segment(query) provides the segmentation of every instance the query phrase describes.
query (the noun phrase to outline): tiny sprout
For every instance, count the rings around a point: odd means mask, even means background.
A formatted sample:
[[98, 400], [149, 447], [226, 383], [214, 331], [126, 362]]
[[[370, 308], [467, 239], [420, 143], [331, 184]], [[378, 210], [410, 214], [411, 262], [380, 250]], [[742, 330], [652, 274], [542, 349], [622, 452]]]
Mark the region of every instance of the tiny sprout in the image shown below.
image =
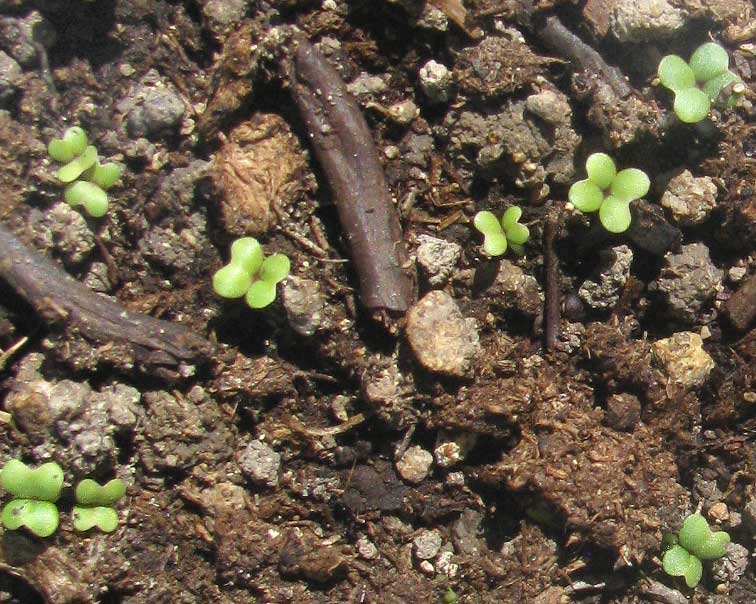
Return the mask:
[[62, 138], [51, 141], [48, 146], [48, 153], [53, 160], [66, 164], [57, 171], [57, 178], [67, 185], [63, 198], [73, 207], [82, 206], [91, 217], [103, 217], [108, 210], [108, 196], [106, 192], [117, 182], [121, 175], [121, 167], [114, 163], [100, 164], [96, 148], [87, 144], [87, 136], [84, 130], [78, 127], [73, 127], [66, 130]]
[[262, 247], [256, 239], [248, 237], [236, 240], [231, 246], [231, 258], [228, 264], [221, 268], [213, 275], [213, 289], [221, 297], [234, 299], [244, 297], [248, 305], [254, 309], [264, 308], [269, 305], [275, 300], [277, 284], [287, 277], [290, 271], [290, 261], [288, 257], [282, 254], [275, 254], [265, 259]]
[[658, 67], [658, 74], [661, 84], [672, 91], [675, 96], [673, 108], [679, 119], [685, 123], [697, 123], [707, 116], [713, 102], [719, 102], [729, 107], [733, 107], [746, 88], [738, 76], [728, 70], [729, 58], [725, 49], [712, 41], [700, 46], [692, 55], [689, 64], [677, 55], [664, 56]]
[[611, 157], [603, 153], [594, 153], [586, 160], [586, 170], [588, 178], [572, 184], [568, 194], [569, 201], [579, 210], [584, 213], [599, 212], [599, 220], [606, 230], [613, 233], [621, 233], [629, 228], [631, 221], [629, 205], [633, 200], [638, 199], [647, 194], [650, 187], [650, 181], [645, 172], [635, 168], [629, 168], [617, 172], [615, 164]]
[[0, 483], [4, 489], [16, 497], [22, 499], [30, 499], [53, 502], [59, 498], [63, 483], [63, 472], [60, 466], [54, 462], [50, 462], [40, 465], [37, 469], [32, 469], [19, 460], [11, 459], [5, 465], [0, 473]]
[[40, 501], [29, 499], [14, 499], [5, 506], [2, 511], [2, 523], [8, 530], [17, 530], [23, 526], [34, 534], [43, 538], [52, 535], [57, 529], [59, 522], [59, 513], [54, 503], [47, 501]]
[[473, 220], [474, 227], [484, 236], [483, 249], [490, 257], [502, 256], [510, 243], [513, 250], [518, 253], [523, 253], [523, 246], [528, 240], [530, 235], [528, 227], [519, 223], [523, 211], [517, 206], [512, 206], [506, 210], [500, 221], [491, 211], [481, 211], [476, 214]]
[[111, 506], [124, 496], [126, 489], [124, 481], [120, 479], [113, 479], [104, 485], [100, 485], [92, 479], [84, 479], [77, 486], [75, 491], [77, 504], [73, 509], [73, 527], [78, 531], [84, 532], [96, 527], [100, 530], [107, 533], [114, 531], [118, 525], [118, 514]]
[[664, 571], [671, 576], [683, 576], [689, 588], [693, 588], [699, 583], [702, 576], [702, 560], [712, 560], [720, 558], [725, 555], [727, 545], [730, 541], [729, 535], [723, 531], [712, 532], [705, 518], [699, 514], [692, 514], [686, 518], [678, 534], [669, 536], [669, 546], [663, 556], [662, 563]]

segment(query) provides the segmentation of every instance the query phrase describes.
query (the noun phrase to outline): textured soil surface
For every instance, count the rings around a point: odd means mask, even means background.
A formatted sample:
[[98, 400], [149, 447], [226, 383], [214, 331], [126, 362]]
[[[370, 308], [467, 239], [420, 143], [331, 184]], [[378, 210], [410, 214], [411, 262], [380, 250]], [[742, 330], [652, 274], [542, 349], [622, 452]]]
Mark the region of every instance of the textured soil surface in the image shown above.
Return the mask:
[[[0, 220], [24, 245], [0, 232], [0, 401], [0, 464], [15, 457], [33, 465], [54, 460], [65, 470], [60, 529], [48, 539], [5, 529], [0, 538], [0, 603], [382, 603], [750, 603], [756, 599], [756, 578], [750, 560], [756, 529], [756, 115], [752, 92], [756, 71], [756, 13], [746, 0], [465, 0], [282, 0], [0, 0]], [[673, 96], [654, 79], [662, 55], [684, 56], [710, 38], [724, 45], [747, 90], [735, 108], [716, 107], [699, 125], [681, 124], [671, 110]], [[566, 202], [570, 184], [585, 177], [585, 158], [597, 150], [650, 175], [650, 193], [633, 204], [629, 231], [614, 236]], [[73, 124], [84, 127], [101, 157], [124, 167], [105, 217], [95, 218], [67, 205], [46, 145]], [[228, 260], [229, 245], [240, 236], [257, 236], [267, 254], [286, 253], [293, 267], [272, 305], [260, 311], [214, 295], [211, 278]], [[705, 563], [703, 581], [693, 590], [661, 569], [662, 538], [697, 509], [733, 539], [725, 559]], [[74, 485], [84, 477], [126, 480], [117, 531], [76, 533], [71, 524]], [[500, 214], [517, 204], [532, 235], [522, 252], [487, 258], [471, 219], [480, 209]]]

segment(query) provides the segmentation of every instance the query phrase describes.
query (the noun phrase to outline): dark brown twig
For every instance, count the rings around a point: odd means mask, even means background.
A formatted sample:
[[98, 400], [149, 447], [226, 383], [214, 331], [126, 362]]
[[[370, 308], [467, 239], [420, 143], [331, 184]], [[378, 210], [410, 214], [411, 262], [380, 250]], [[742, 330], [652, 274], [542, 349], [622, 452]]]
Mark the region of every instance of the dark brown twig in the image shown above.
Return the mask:
[[117, 344], [124, 345], [132, 358], [148, 364], [178, 365], [180, 361], [192, 361], [208, 355], [212, 349], [209, 343], [185, 327], [138, 313], [129, 312], [117, 303], [93, 292], [66, 273], [52, 261], [38, 252], [28, 249], [4, 226], [0, 225], [0, 276], [49, 323], [64, 323], [67, 329], [83, 336], [95, 345]]
[[547, 219], [544, 228], [543, 242], [544, 250], [545, 283], [544, 336], [546, 349], [550, 351], [554, 349], [558, 338], [561, 315], [559, 260], [555, 247], [555, 241], [560, 229], [558, 215], [551, 213]]
[[393, 203], [370, 131], [359, 107], [348, 92], [341, 78], [320, 52], [304, 39], [298, 39], [290, 76], [292, 93], [305, 123], [312, 146], [334, 194], [337, 209], [360, 283], [360, 299], [369, 310], [405, 312], [414, 299], [414, 286], [397, 211]]
[[631, 89], [621, 72], [616, 68], [608, 65], [597, 51], [583, 41], [564, 26], [557, 16], [552, 15], [546, 18], [542, 27], [535, 26], [535, 32], [541, 40], [561, 55], [575, 62], [578, 67], [602, 78], [612, 89], [619, 98], [626, 98], [632, 93]]

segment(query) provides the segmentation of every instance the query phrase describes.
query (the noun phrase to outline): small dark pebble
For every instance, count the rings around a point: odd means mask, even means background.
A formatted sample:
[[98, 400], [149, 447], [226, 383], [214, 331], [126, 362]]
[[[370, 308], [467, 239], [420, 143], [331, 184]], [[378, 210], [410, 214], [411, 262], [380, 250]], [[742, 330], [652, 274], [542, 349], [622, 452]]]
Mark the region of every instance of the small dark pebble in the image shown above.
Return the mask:
[[631, 431], [634, 427], [639, 422], [641, 413], [641, 404], [638, 398], [631, 394], [623, 393], [613, 395], [608, 399], [605, 419], [607, 424], [614, 429], [624, 431]]

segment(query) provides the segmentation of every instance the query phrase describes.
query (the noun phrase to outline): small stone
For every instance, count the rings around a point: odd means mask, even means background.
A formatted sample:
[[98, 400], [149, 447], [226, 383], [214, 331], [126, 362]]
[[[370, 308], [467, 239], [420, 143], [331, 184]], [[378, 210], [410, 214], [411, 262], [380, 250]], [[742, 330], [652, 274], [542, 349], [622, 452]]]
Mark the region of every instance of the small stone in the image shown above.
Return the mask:
[[439, 287], [444, 285], [452, 275], [461, 254], [461, 247], [456, 243], [425, 235], [421, 235], [417, 238], [419, 245], [417, 251], [417, 262], [432, 287]]
[[252, 482], [270, 487], [277, 487], [279, 483], [279, 476], [281, 465], [281, 455], [276, 452], [267, 444], [258, 440], [254, 440], [242, 451], [237, 454], [237, 462], [243, 474]]
[[450, 578], [457, 576], [459, 565], [453, 562], [454, 554], [450, 549], [439, 553], [436, 562], [436, 570], [440, 573]]
[[203, 3], [202, 9], [208, 28], [218, 40], [223, 40], [242, 20], [245, 17], [249, 0], [208, 0]]
[[404, 480], [413, 484], [417, 484], [423, 481], [428, 475], [433, 462], [433, 457], [431, 453], [424, 449], [418, 446], [412, 446], [406, 450], [402, 456], [396, 463], [396, 467], [399, 474]]
[[419, 27], [440, 32], [444, 32], [448, 30], [448, 19], [445, 13], [437, 8], [428, 3], [423, 3], [421, 12], [416, 21], [416, 25]]
[[433, 60], [429, 60], [419, 71], [419, 79], [420, 87], [431, 102], [440, 103], [448, 101], [451, 97], [451, 93], [453, 82], [452, 74], [447, 67]]
[[483, 548], [479, 534], [484, 515], [478, 510], [468, 509], [463, 511], [459, 517], [452, 525], [452, 541], [457, 551], [462, 554], [469, 555], [474, 555]]
[[625, 431], [631, 431], [637, 425], [640, 420], [641, 412], [641, 403], [637, 397], [628, 393], [613, 394], [607, 401], [607, 405], [605, 418], [608, 425], [616, 430]]
[[572, 112], [570, 104], [564, 96], [552, 90], [547, 89], [539, 93], [528, 96], [525, 105], [527, 110], [542, 119], [549, 124], [554, 125], [569, 123], [572, 116]]
[[121, 63], [118, 67], [119, 72], [122, 76], [127, 77], [133, 76], [136, 71], [133, 66], [129, 63]]
[[668, 338], [655, 342], [652, 347], [653, 354], [656, 360], [663, 368], [671, 381], [682, 384], [685, 388], [692, 388], [700, 386], [704, 383], [715, 366], [713, 359], [703, 348], [703, 340], [699, 334], [692, 332], [679, 332]]
[[289, 324], [296, 333], [303, 336], [312, 336], [323, 326], [326, 301], [319, 282], [290, 275], [286, 280], [282, 289], [282, 300]]
[[58, 253], [62, 255], [68, 264], [79, 264], [88, 258], [95, 246], [95, 237], [83, 215], [63, 201], [53, 207], [49, 215], [49, 220], [44, 221], [49, 225], [53, 246]]
[[592, 308], [602, 310], [610, 309], [616, 306], [622, 291], [629, 277], [633, 256], [632, 250], [626, 244], [609, 249], [604, 249], [599, 252], [599, 262], [594, 277], [585, 281], [581, 286], [578, 292], [579, 297]]
[[4, 52], [0, 51], [0, 103], [9, 100], [13, 95], [21, 82], [22, 76], [22, 71], [20, 66], [14, 59]]
[[724, 273], [712, 263], [708, 248], [702, 242], [682, 246], [679, 253], [666, 253], [660, 277], [657, 282], [659, 290], [667, 300], [670, 314], [673, 318], [690, 323], [694, 323], [705, 304], [721, 290]]
[[537, 280], [531, 275], [527, 275], [519, 266], [508, 260], [504, 259], [499, 262], [499, 269], [494, 283], [489, 291], [496, 305], [508, 309], [513, 308], [520, 312], [524, 315], [530, 317], [536, 316], [543, 307], [543, 293]]
[[397, 159], [401, 155], [401, 151], [398, 146], [394, 145], [387, 145], [383, 150], [384, 155], [387, 159], [392, 160]]
[[439, 531], [435, 530], [421, 530], [419, 534], [413, 539], [413, 553], [418, 560], [429, 560], [435, 558], [441, 548], [442, 542], [442, 537]]
[[419, 110], [416, 104], [411, 100], [406, 100], [395, 103], [388, 107], [388, 115], [395, 123], [402, 125], [409, 125], [419, 114]]
[[620, 43], [642, 42], [670, 36], [685, 25], [685, 13], [665, 0], [636, 0], [629, 2], [618, 0], [614, 5], [614, 9], [609, 20], [609, 26], [611, 31]]
[[152, 69], [143, 77], [127, 97], [121, 100], [118, 105], [121, 112], [126, 114], [128, 133], [133, 138], [145, 137], [153, 140], [176, 129], [180, 123], [185, 111], [185, 105], [177, 89], [168, 81], [162, 78], [156, 69]]
[[442, 442], [434, 449], [434, 455], [436, 463], [439, 467], [448, 468], [453, 466], [462, 461], [469, 450], [476, 444], [477, 437], [474, 433], [456, 433], [453, 440]]
[[428, 576], [433, 576], [435, 573], [435, 569], [432, 563], [426, 560], [419, 562], [418, 569], [424, 574]]
[[734, 266], [728, 269], [727, 276], [730, 282], [734, 283], [738, 283], [744, 279], [747, 273], [747, 269], [742, 266]]
[[378, 550], [374, 543], [373, 543], [365, 536], [361, 536], [356, 543], [356, 549], [359, 556], [366, 560], [375, 560], [378, 556]]
[[348, 91], [353, 95], [357, 97], [380, 94], [387, 89], [387, 85], [383, 78], [362, 72], [350, 83], [347, 86]]
[[709, 508], [708, 515], [709, 519], [719, 524], [725, 523], [729, 518], [729, 511], [726, 503], [722, 502], [718, 502], [713, 505]]
[[712, 179], [706, 176], [694, 178], [690, 171], [684, 170], [681, 174], [670, 180], [667, 189], [661, 199], [661, 205], [669, 211], [674, 222], [684, 226], [692, 226], [700, 224], [706, 220], [711, 212], [716, 206], [717, 188]]
[[458, 472], [449, 472], [445, 479], [445, 483], [449, 486], [460, 487], [465, 485], [465, 476], [463, 472], [456, 471]]
[[712, 562], [712, 575], [715, 581], [732, 584], [738, 581], [743, 575], [748, 565], [749, 559], [749, 550], [740, 544], [729, 542], [726, 547], [725, 556]]
[[413, 351], [420, 364], [430, 371], [463, 378], [470, 370], [474, 361], [480, 353], [480, 343], [475, 319], [464, 319], [452, 296], [442, 291], [431, 291], [413, 306], [408, 313], [406, 331], [408, 340]]

